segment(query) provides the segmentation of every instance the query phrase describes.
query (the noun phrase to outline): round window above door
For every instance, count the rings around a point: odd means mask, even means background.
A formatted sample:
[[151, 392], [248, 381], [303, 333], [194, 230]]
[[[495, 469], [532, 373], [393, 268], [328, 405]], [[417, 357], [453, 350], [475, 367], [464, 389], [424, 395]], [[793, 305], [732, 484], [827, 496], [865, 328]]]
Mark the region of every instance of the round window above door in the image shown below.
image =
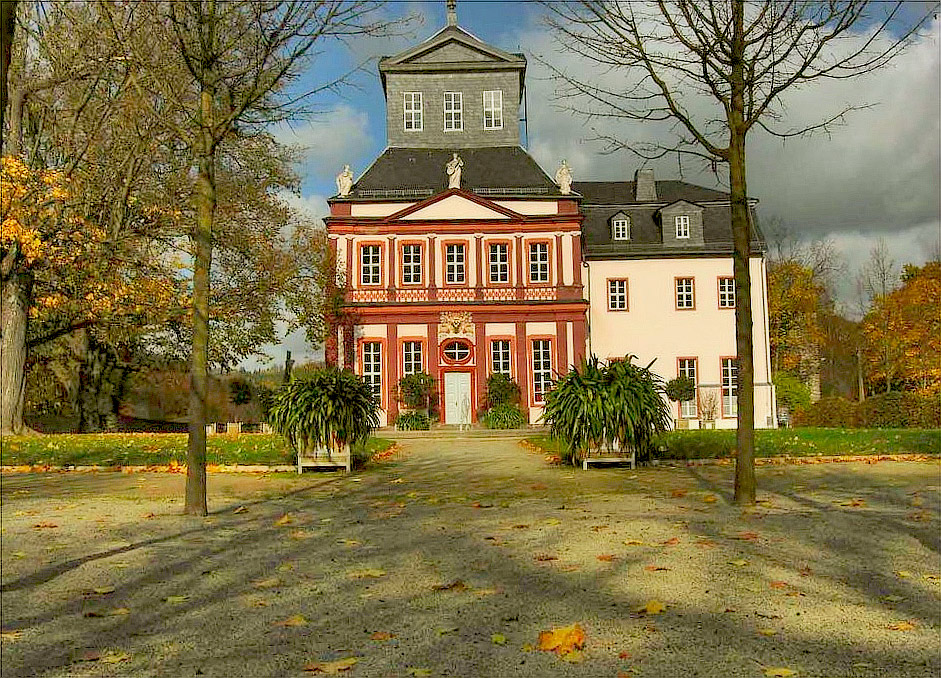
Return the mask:
[[451, 363], [462, 363], [467, 362], [470, 358], [471, 352], [471, 348], [469, 344], [465, 342], [456, 340], [447, 342], [443, 347], [442, 352], [445, 361]]

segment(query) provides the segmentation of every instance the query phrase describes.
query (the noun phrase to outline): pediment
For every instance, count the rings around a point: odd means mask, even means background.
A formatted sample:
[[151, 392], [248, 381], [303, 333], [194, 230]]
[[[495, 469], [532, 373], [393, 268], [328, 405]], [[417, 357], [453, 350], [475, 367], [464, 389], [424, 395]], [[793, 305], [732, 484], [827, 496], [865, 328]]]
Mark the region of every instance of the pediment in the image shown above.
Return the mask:
[[685, 200], [678, 200], [660, 209], [660, 212], [664, 214], [680, 213], [701, 212], [703, 211], [703, 207]]
[[391, 66], [424, 63], [462, 62], [473, 61], [519, 63], [522, 57], [511, 54], [487, 44], [459, 27], [446, 27], [424, 42], [396, 55], [382, 60], [380, 70]]
[[505, 220], [522, 219], [522, 216], [506, 208], [468, 193], [454, 189], [394, 214], [389, 217], [389, 221], [491, 220]]

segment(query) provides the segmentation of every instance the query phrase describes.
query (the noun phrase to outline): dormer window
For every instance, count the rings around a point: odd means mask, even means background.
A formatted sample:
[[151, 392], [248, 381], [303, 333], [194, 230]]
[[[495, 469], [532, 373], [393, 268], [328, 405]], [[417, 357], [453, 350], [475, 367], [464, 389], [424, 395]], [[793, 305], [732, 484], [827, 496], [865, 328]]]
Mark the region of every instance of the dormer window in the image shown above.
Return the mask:
[[612, 239], [616, 241], [627, 241], [631, 239], [631, 222], [629, 217], [620, 213], [614, 217], [611, 222], [611, 227]]
[[444, 131], [459, 131], [463, 130], [463, 113], [462, 92], [444, 92]]
[[678, 239], [690, 239], [690, 217], [687, 215], [679, 215], [674, 218], [675, 228], [675, 237]]
[[407, 131], [422, 131], [423, 127], [423, 117], [422, 92], [404, 92], [404, 129]]

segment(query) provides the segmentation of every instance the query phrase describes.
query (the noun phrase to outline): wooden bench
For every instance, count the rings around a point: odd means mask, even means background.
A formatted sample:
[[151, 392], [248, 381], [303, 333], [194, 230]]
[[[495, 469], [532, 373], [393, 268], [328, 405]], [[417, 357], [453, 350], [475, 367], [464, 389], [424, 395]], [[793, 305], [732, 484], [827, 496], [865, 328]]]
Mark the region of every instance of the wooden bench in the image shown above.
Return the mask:
[[342, 451], [331, 453], [327, 448], [321, 447], [312, 451], [298, 454], [297, 464], [298, 472], [300, 475], [305, 468], [341, 468], [348, 472], [352, 471], [352, 458], [349, 446], [345, 446]]
[[583, 470], [588, 470], [590, 464], [598, 464], [625, 463], [629, 464], [630, 469], [634, 469], [636, 464], [636, 455], [633, 447], [623, 451], [619, 450], [616, 443], [611, 449], [601, 450], [591, 450], [582, 460]]

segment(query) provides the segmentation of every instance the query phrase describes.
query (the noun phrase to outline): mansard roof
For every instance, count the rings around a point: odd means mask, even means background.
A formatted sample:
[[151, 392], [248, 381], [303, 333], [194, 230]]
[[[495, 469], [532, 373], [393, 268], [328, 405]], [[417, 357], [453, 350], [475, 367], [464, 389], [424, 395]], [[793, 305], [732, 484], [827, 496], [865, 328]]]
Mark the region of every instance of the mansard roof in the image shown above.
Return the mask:
[[[674, 180], [657, 180], [656, 184], [658, 200], [639, 202], [635, 199], [635, 182], [573, 182], [573, 189], [582, 195], [581, 210], [584, 215], [582, 228], [586, 259], [628, 258], [658, 256], [711, 256], [731, 253], [733, 248], [731, 225], [730, 195], [725, 192]], [[666, 207], [685, 205], [702, 210], [703, 232], [703, 245], [675, 247], [663, 242], [661, 211]], [[631, 220], [631, 239], [627, 241], [614, 241], [611, 230], [611, 218], [618, 214], [626, 214]], [[752, 214], [757, 233], [752, 242], [753, 252], [763, 252], [766, 247], [752, 210]]]
[[452, 149], [387, 148], [355, 183], [349, 198], [334, 197], [330, 201], [416, 200], [446, 191], [448, 183], [445, 167], [456, 151], [464, 162], [461, 185], [466, 190], [489, 198], [500, 197], [562, 197], [559, 188], [523, 148], [517, 146]]

